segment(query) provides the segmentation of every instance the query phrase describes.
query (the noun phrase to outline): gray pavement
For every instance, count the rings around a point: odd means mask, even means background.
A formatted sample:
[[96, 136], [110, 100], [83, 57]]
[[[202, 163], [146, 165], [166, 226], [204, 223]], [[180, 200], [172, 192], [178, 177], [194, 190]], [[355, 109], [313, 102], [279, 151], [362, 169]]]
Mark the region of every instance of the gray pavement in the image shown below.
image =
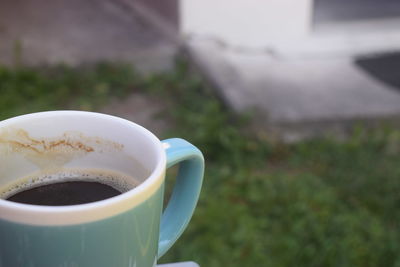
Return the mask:
[[315, 7], [313, 19], [315, 24], [323, 23], [331, 23], [335, 22], [339, 23], [370, 19], [386, 19], [395, 18], [400, 16], [400, 2], [396, 0], [320, 0], [314, 0], [314, 7]]
[[[217, 89], [220, 95], [230, 107], [239, 112], [252, 110], [255, 114], [254, 126], [261, 130], [267, 129], [270, 133], [275, 132], [288, 141], [292, 141], [311, 136], [328, 133], [344, 133], [356, 123], [363, 122], [369, 125], [378, 124], [383, 121], [398, 122], [400, 118], [400, 93], [392, 84], [386, 83], [371, 74], [371, 70], [365, 68], [365, 61], [359, 61], [356, 65], [353, 58], [345, 57], [286, 59], [281, 59], [268, 53], [236, 51], [220, 45], [209, 40], [192, 40], [188, 47], [190, 57], [195, 61], [200, 68]], [[391, 77], [400, 80], [397, 69], [387, 68], [385, 73], [391, 73]], [[364, 68], [359, 67], [364, 64]]]
[[124, 61], [133, 63], [142, 70], [154, 71], [167, 69], [173, 64], [173, 58], [177, 51], [177, 45], [162, 34], [122, 1], [100, 0], [5, 0], [0, 2], [0, 63], [11, 65], [18, 63], [30, 65], [50, 64], [63, 62], [72, 65], [82, 64], [108, 60], [113, 61]]
[[[162, 138], [165, 133], [170, 129], [173, 124], [172, 119], [167, 116], [167, 107], [165, 102], [158, 98], [153, 97], [143, 93], [134, 93], [124, 99], [112, 99], [109, 104], [97, 111], [104, 113], [120, 117], [134, 122], [146, 128], [155, 134], [157, 137]], [[163, 117], [159, 115], [163, 113]]]

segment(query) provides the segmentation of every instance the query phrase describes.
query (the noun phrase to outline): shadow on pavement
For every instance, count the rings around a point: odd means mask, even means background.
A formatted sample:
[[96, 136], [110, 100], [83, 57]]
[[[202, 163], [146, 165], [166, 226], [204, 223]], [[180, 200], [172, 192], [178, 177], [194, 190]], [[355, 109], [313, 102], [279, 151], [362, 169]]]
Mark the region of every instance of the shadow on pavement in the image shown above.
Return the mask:
[[395, 53], [388, 53], [374, 56], [364, 57], [357, 58], [354, 63], [357, 66], [374, 78], [390, 86], [394, 89], [400, 92], [400, 72], [399, 74], [400, 66], [400, 51]]

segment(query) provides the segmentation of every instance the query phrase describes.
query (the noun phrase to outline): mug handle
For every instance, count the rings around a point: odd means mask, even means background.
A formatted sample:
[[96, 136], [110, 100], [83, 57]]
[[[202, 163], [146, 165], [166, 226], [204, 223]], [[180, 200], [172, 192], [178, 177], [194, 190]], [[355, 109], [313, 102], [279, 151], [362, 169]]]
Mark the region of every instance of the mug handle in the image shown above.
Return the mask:
[[179, 163], [179, 169], [175, 185], [170, 199], [162, 215], [160, 225], [160, 232], [158, 252], [158, 258], [164, 255], [180, 236], [188, 224], [192, 216], [200, 194], [204, 171], [204, 159], [200, 150], [185, 140], [177, 138], [173, 138], [162, 141], [167, 157], [167, 168]]

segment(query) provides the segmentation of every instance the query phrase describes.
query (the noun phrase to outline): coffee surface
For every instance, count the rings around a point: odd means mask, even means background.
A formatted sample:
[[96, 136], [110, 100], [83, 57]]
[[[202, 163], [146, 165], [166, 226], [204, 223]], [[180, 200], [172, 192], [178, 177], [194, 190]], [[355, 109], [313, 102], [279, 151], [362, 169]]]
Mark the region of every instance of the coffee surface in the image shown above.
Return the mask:
[[12, 182], [0, 187], [0, 199], [17, 202], [36, 205], [46, 205], [53, 206], [74, 205], [88, 203], [102, 200], [124, 193], [134, 188], [140, 184], [142, 180], [136, 178], [121, 172], [103, 169], [64, 169], [56, 172], [36, 173], [16, 179]]
[[22, 191], [8, 197], [7, 200], [21, 203], [38, 205], [57, 206], [72, 205], [83, 204], [103, 200], [121, 194], [122, 192], [108, 185], [99, 182], [91, 181], [70, 181], [68, 182], [61, 182], [39, 186]]

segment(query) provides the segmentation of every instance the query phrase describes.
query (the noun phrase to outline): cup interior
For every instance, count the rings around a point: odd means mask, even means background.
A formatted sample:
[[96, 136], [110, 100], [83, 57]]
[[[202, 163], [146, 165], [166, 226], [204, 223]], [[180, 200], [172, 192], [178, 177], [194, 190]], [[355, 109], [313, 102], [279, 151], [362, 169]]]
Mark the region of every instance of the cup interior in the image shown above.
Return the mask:
[[134, 177], [139, 184], [145, 181], [156, 168], [160, 160], [161, 143], [153, 134], [144, 128], [132, 122], [113, 116], [97, 113], [77, 111], [53, 111], [30, 114], [17, 117], [0, 122], [0, 188], [14, 182], [19, 179], [33, 175], [43, 175], [68, 170], [103, 170], [115, 172]]

